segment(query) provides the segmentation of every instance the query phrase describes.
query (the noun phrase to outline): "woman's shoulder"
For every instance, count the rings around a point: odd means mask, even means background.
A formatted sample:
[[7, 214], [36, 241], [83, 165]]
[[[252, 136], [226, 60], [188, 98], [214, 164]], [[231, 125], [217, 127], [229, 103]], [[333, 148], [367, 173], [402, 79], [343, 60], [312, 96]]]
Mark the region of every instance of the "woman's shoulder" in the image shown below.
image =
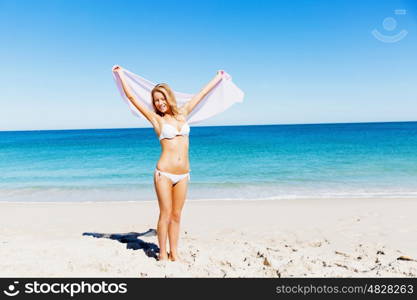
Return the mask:
[[176, 115], [177, 120], [182, 121], [187, 121], [187, 115], [184, 108], [179, 108], [178, 111], [177, 117]]

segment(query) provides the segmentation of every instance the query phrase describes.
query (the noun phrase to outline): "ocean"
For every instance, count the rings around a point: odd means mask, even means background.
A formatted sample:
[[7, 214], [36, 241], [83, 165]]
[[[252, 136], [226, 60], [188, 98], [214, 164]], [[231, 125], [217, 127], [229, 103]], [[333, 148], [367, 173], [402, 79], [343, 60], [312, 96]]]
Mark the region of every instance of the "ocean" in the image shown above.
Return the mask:
[[[393, 122], [389, 123], [356, 123], [334, 124], [226, 126], [192, 127], [190, 135], [190, 150], [191, 180], [188, 192], [188, 200], [217, 199], [283, 199], [306, 198], [407, 198], [417, 197], [417, 122]], [[0, 201], [133, 201], [156, 200], [153, 184], [153, 172], [160, 154], [159, 142], [152, 128], [126, 129], [60, 130], [0, 132]]]

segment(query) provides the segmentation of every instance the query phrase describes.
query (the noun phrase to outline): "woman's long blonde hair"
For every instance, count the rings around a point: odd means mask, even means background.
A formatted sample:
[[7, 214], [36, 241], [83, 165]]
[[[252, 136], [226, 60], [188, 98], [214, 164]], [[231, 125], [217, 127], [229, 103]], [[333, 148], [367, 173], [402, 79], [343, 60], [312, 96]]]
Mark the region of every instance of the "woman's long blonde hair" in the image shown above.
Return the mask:
[[174, 118], [178, 118], [176, 117], [180, 114], [179, 113], [175, 96], [168, 84], [164, 83], [159, 83], [161, 84], [158, 84], [153, 88], [151, 93], [152, 97], [152, 104], [155, 111], [158, 115], [162, 116], [165, 115], [156, 108], [154, 101], [154, 94], [155, 92], [159, 92], [163, 94], [173, 114]]

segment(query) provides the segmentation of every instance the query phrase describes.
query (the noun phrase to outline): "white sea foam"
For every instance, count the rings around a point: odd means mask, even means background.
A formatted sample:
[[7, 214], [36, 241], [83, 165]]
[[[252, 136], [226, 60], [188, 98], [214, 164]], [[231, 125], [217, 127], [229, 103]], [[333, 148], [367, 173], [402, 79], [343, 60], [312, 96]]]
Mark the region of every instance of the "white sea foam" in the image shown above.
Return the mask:
[[[335, 199], [358, 198], [377, 198], [381, 199], [404, 198], [417, 198], [417, 190], [393, 189], [386, 189], [382, 190], [374, 189], [356, 189], [334, 190], [312, 189], [271, 189], [267, 190], [253, 186], [248, 186], [246, 190], [238, 189], [235, 190], [214, 188], [210, 189], [196, 189], [191, 186], [188, 193], [188, 200], [196, 201], [219, 200], [270, 200], [293, 199]], [[49, 189], [34, 188], [20, 189], [0, 189], [0, 201], [5, 202], [108, 202], [131, 201], [156, 201], [156, 196], [153, 187], [149, 186], [148, 188], [132, 189], [87, 188], [77, 189], [47, 188]]]

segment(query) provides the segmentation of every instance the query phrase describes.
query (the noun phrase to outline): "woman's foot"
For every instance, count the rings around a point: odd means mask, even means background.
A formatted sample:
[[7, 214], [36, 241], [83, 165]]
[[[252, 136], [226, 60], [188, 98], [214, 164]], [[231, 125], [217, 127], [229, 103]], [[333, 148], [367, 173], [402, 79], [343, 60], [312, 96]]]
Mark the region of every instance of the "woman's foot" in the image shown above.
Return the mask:
[[160, 261], [167, 261], [168, 259], [168, 255], [165, 251], [165, 253], [159, 253], [157, 260]]
[[170, 252], [168, 256], [170, 261], [178, 261], [180, 260], [178, 255]]

